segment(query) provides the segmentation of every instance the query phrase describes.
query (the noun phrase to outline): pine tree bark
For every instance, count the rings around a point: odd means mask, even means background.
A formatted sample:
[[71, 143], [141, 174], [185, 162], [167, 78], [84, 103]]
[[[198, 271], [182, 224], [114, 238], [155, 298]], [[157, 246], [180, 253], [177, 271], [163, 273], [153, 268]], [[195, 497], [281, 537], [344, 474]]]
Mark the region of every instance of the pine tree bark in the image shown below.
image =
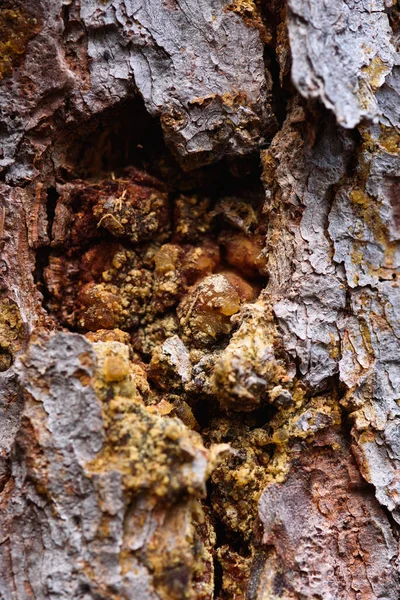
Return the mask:
[[396, 600], [400, 597], [399, 558], [400, 492], [400, 132], [399, 7], [396, 0], [234, 0], [62, 0], [4, 0], [0, 12], [0, 600], [264, 600], [269, 599]]

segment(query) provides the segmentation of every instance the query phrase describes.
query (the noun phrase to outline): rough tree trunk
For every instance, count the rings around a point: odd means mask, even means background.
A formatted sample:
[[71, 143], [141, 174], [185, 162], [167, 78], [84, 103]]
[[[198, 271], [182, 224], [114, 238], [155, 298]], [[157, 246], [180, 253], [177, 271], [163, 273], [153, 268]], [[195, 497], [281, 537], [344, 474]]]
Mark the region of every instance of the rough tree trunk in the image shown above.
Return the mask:
[[281, 599], [363, 600], [399, 598], [400, 482], [400, 130], [399, 6], [393, 0], [123, 0], [2, 0], [0, 8], [0, 371], [0, 600], [268, 600]]

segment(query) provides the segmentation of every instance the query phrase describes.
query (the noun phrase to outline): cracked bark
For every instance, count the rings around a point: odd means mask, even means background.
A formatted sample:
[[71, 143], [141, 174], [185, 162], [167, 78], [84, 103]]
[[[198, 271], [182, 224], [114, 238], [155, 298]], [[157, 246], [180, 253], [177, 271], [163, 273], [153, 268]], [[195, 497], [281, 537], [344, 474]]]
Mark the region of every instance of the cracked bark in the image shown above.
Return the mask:
[[0, 253], [0, 600], [308, 599], [395, 599], [399, 598], [400, 450], [400, 297], [398, 279], [400, 264], [400, 131], [399, 8], [395, 0], [254, 2], [126, 0], [5, 0], [0, 13]]

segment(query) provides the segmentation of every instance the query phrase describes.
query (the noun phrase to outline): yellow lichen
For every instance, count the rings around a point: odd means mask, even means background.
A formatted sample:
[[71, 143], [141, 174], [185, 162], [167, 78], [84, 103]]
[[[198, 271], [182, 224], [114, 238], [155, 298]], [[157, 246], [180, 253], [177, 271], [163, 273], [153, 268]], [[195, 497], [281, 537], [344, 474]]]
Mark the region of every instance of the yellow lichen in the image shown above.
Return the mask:
[[382, 60], [379, 56], [375, 56], [370, 62], [368, 66], [363, 67], [362, 71], [366, 75], [370, 85], [375, 92], [384, 82], [386, 76], [390, 71], [390, 67], [385, 63]]
[[21, 350], [23, 342], [25, 336], [23, 324], [19, 310], [16, 304], [8, 298], [0, 299], [0, 371], [4, 371], [10, 366], [14, 359], [16, 354]]
[[262, 36], [265, 43], [270, 43], [272, 40], [272, 34], [266, 26], [263, 20], [261, 6], [259, 0], [234, 0], [226, 6], [225, 10], [233, 12], [239, 15], [248, 26], [257, 28]]
[[399, 154], [400, 150], [400, 133], [392, 127], [388, 127], [382, 124], [380, 125], [381, 133], [379, 139], [379, 144], [386, 150], [390, 153]]
[[[204, 449], [200, 435], [188, 429], [178, 418], [162, 418], [144, 406], [143, 400], [149, 390], [145, 372], [141, 366], [133, 363], [129, 359], [129, 347], [118, 342], [98, 342], [93, 345], [97, 356], [97, 365], [94, 387], [98, 396], [102, 402], [103, 420], [106, 428], [106, 441], [101, 452], [87, 467], [88, 471], [93, 473], [116, 469], [123, 475], [125, 490], [132, 494], [147, 490], [155, 501], [160, 498], [170, 499], [183, 492], [200, 497], [205, 491], [204, 485], [208, 470], [214, 463], [214, 456]], [[203, 468], [191, 470], [190, 465], [195, 459], [203, 463]]]
[[11, 75], [13, 67], [18, 64], [26, 50], [27, 45], [30, 39], [34, 37], [40, 30], [40, 26], [37, 19], [29, 15], [25, 9], [21, 7], [10, 9], [4, 8], [0, 10], [0, 79], [5, 77]]
[[275, 358], [276, 330], [271, 308], [261, 301], [252, 305], [241, 326], [233, 335], [228, 345], [219, 358], [215, 365], [212, 380], [212, 385], [214, 392], [222, 407], [227, 410], [244, 411], [251, 411], [268, 401], [268, 392], [278, 385], [286, 385], [291, 380], [288, 376], [285, 364]]
[[280, 410], [270, 423], [272, 433], [270, 442], [274, 444], [275, 450], [266, 472], [265, 477], [266, 485], [270, 483], [280, 483], [285, 480], [291, 466], [293, 445], [296, 440], [311, 441], [319, 430], [328, 427], [338, 427], [341, 422], [341, 413], [338, 399], [334, 396], [324, 396], [307, 399], [303, 387], [299, 384], [293, 396], [297, 398], [296, 403], [286, 409]]
[[[363, 189], [355, 188], [350, 192], [349, 196], [353, 204], [354, 212], [358, 215], [373, 234], [376, 242], [379, 243], [384, 253], [384, 260], [382, 265], [373, 265], [365, 260], [363, 249], [367, 243], [361, 240], [355, 242], [352, 254], [352, 260], [355, 265], [359, 266], [362, 264], [373, 275], [387, 277], [387, 270], [391, 271], [395, 265], [395, 257], [398, 247], [398, 243], [391, 240], [387, 225], [383, 222], [379, 210], [380, 201], [368, 195]], [[358, 279], [353, 283], [358, 284]]]
[[[132, 557], [137, 556], [151, 573], [158, 596], [164, 600], [207, 600], [213, 587], [212, 547], [215, 543], [215, 536], [210, 523], [201, 506], [199, 498], [206, 496], [205, 481], [220, 459], [219, 455], [230, 448], [225, 444], [205, 449], [200, 435], [188, 429], [180, 419], [159, 415], [171, 413], [167, 401], [157, 412], [156, 407], [145, 407], [142, 400], [148, 391], [146, 375], [141, 365], [131, 362], [129, 346], [113, 340], [94, 342], [93, 347], [97, 357], [95, 375], [92, 384], [101, 402], [106, 437], [102, 449], [95, 458], [86, 464], [86, 472], [91, 477], [113, 471], [120, 473], [127, 506], [139, 498], [146, 504], [146, 510], [135, 512], [134, 525], [125, 525], [124, 539], [120, 554], [121, 573], [129, 572], [135, 563]], [[148, 534], [137, 552], [130, 550], [130, 527], [144, 527], [154, 510], [154, 527]], [[106, 514], [99, 526], [97, 537], [106, 539], [109, 534], [109, 520]], [[158, 523], [161, 514], [163, 519]]]

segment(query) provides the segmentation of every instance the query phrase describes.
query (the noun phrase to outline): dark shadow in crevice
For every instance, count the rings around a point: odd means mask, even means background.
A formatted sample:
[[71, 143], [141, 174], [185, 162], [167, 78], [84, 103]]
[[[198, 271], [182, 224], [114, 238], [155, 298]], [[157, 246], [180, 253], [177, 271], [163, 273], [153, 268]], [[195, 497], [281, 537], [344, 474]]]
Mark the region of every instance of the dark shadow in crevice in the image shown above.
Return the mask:
[[394, 6], [385, 8], [388, 15], [390, 25], [394, 33], [397, 33], [400, 29], [400, 5], [398, 1]]
[[149, 115], [141, 98], [138, 97], [119, 103], [77, 127], [75, 131], [67, 130], [58, 141], [59, 146], [67, 148], [65, 154], [68, 158], [68, 166], [60, 169], [57, 177], [60, 182], [76, 179], [101, 179], [114, 173], [117, 178], [126, 167], [132, 166], [160, 179], [167, 187], [168, 191], [178, 193], [194, 193], [216, 195], [259, 195], [263, 193], [261, 182], [261, 169], [259, 153], [256, 151], [245, 156], [223, 159], [216, 163], [188, 171], [183, 170], [165, 143], [159, 121]]
[[[243, 557], [249, 557], [251, 553], [250, 548], [250, 540], [247, 541], [239, 534], [229, 530], [211, 507], [211, 518], [216, 537], [216, 541], [215, 548], [219, 548], [223, 546], [228, 545], [232, 551]], [[212, 500], [211, 498], [213, 487], [209, 480], [207, 483], [207, 495], [206, 504], [212, 507]]]
[[286, 26], [286, 19], [284, 15], [285, 9], [285, 3], [280, 0], [273, 0], [270, 2], [262, 2], [260, 7], [262, 18], [272, 39], [264, 45], [264, 61], [266, 68], [272, 79], [272, 87], [270, 100], [273, 113], [277, 122], [277, 130], [279, 130], [286, 118], [288, 101], [293, 96], [294, 90], [290, 75], [290, 58], [288, 53], [287, 63], [284, 68], [284, 72], [282, 72], [283, 65], [279, 62], [279, 52], [283, 52], [283, 48], [284, 40], [279, 38], [282, 34], [281, 29]]
[[35, 268], [33, 274], [35, 284], [38, 290], [41, 294], [43, 299], [42, 302], [43, 307], [46, 308], [48, 303], [51, 299], [51, 295], [45, 283], [44, 274], [46, 269], [49, 264], [49, 259], [51, 252], [50, 246], [43, 246], [36, 249], [35, 258]]
[[59, 140], [60, 145], [66, 144], [66, 154], [68, 161], [68, 166], [60, 172], [60, 179], [69, 180], [77, 178], [86, 179], [98, 178], [102, 174], [118, 171], [129, 165], [133, 165], [143, 169], [146, 158], [145, 146], [157, 147], [161, 144], [159, 127], [156, 122], [147, 112], [141, 99], [137, 97], [133, 99], [123, 101], [97, 114], [87, 121], [77, 125], [75, 130], [68, 130]]
[[47, 191], [47, 201], [46, 205], [47, 219], [47, 232], [50, 239], [51, 237], [51, 233], [54, 220], [57, 203], [58, 199], [60, 195], [54, 187], [50, 187]]
[[[45, 270], [49, 263], [49, 258], [52, 251], [49, 244], [36, 249], [35, 256], [35, 267], [33, 275], [35, 283], [43, 298], [43, 306], [45, 307], [50, 297], [49, 292], [45, 284], [44, 275]], [[57, 190], [53, 187], [49, 187], [47, 190], [46, 211], [47, 215], [47, 234], [50, 241], [51, 237], [51, 232], [55, 214], [56, 207], [59, 196]]]

